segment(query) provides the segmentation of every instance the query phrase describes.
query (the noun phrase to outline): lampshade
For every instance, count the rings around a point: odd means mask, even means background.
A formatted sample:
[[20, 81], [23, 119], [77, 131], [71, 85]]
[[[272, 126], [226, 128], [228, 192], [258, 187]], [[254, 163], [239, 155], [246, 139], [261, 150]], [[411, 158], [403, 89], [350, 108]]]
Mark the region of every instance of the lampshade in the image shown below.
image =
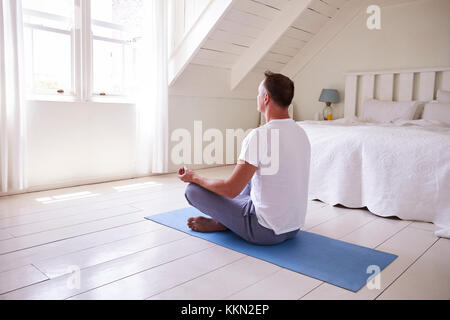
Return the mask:
[[337, 90], [333, 89], [323, 89], [320, 96], [319, 101], [322, 102], [326, 102], [335, 103], [339, 102], [339, 93]]

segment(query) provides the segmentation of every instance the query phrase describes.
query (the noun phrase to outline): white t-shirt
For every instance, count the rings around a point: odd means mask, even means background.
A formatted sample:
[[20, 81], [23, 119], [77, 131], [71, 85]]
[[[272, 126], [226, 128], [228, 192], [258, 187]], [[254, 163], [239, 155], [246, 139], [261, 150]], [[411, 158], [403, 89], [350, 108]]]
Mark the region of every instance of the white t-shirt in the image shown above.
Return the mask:
[[243, 141], [239, 159], [247, 162], [258, 168], [251, 180], [251, 199], [254, 205], [258, 221], [262, 226], [274, 230], [276, 235], [300, 229], [304, 226], [307, 207], [310, 164], [310, 143], [304, 131], [293, 119], [274, 119], [263, 126], [252, 130]]

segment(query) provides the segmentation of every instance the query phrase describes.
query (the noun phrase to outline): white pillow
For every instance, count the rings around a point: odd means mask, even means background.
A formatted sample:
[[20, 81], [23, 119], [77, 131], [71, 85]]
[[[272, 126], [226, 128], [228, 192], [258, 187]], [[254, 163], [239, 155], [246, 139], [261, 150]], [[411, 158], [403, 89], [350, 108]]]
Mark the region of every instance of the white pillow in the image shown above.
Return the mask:
[[450, 103], [431, 102], [431, 103], [426, 104], [424, 110], [423, 114], [422, 119], [429, 120], [435, 120], [443, 122], [449, 125], [450, 125]]
[[437, 100], [441, 103], [450, 103], [450, 91], [438, 90], [437, 93]]
[[419, 102], [415, 101], [398, 102], [392, 101], [386, 101], [378, 100], [372, 99], [374, 100], [366, 100], [363, 104], [363, 108], [360, 120], [364, 121], [385, 123], [394, 121], [399, 119], [406, 120], [413, 120], [416, 114]]

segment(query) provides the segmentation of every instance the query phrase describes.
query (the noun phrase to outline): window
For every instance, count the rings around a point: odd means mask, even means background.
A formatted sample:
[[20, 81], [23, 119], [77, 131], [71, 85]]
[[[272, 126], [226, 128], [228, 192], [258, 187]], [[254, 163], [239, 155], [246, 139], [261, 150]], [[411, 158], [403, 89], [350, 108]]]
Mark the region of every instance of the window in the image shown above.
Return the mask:
[[23, 0], [25, 56], [27, 74], [26, 81], [27, 87], [32, 94], [67, 94], [71, 95], [75, 94], [74, 83], [74, 64], [72, 52], [74, 51], [74, 39], [73, 35], [74, 17], [74, 4], [73, 0], [60, 0], [56, 1], [48, 0]]
[[91, 2], [91, 14], [93, 41], [93, 93], [96, 95], [102, 94], [111, 95], [128, 95], [134, 86], [135, 82], [136, 67], [135, 64], [137, 45], [139, 40], [142, 36], [142, 23], [143, 19], [142, 15], [143, 9], [142, 4], [142, 0], [96, 0]]
[[25, 55], [27, 75], [27, 89], [33, 95], [64, 95], [86, 100], [101, 96], [126, 96], [131, 94], [136, 82], [136, 60], [139, 41], [142, 37], [143, 9], [143, 0], [23, 0]]

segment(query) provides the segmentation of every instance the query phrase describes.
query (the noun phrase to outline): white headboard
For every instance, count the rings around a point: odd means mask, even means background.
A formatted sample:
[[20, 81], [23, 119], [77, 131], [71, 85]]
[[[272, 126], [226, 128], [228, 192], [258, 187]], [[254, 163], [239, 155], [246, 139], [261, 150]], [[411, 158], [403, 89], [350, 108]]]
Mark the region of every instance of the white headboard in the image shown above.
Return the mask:
[[434, 100], [438, 89], [450, 90], [450, 67], [443, 67], [439, 68], [399, 70], [368, 72], [353, 72], [345, 74], [345, 107], [344, 116], [347, 117], [358, 115], [363, 101], [375, 98], [375, 99], [393, 101], [409, 101], [413, 100], [426, 101]]

